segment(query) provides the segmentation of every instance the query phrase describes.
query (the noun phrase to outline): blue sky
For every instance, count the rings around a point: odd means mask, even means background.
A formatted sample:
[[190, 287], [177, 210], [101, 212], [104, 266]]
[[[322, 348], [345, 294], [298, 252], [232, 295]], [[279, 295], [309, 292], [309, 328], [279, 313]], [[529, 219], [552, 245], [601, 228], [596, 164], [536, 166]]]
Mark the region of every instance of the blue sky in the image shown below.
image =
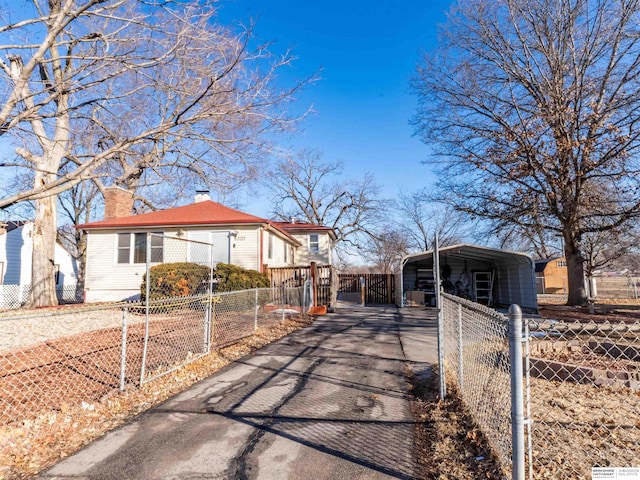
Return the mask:
[[[319, 149], [324, 153], [324, 161], [343, 160], [348, 177], [360, 178], [370, 171], [382, 187], [381, 196], [388, 198], [395, 197], [400, 189], [412, 191], [433, 183], [434, 179], [428, 166], [420, 163], [429, 157], [429, 149], [414, 136], [409, 122], [416, 105], [416, 99], [409, 91], [409, 81], [422, 52], [435, 46], [437, 25], [444, 21], [450, 1], [441, 0], [371, 1], [327, 0], [320, 2], [249, 0], [223, 0], [219, 5], [222, 23], [256, 20], [255, 34], [259, 41], [275, 41], [274, 50], [280, 53], [291, 47], [297, 59], [283, 78], [285, 82], [308, 76], [321, 69], [320, 80], [297, 97], [302, 105], [313, 104], [315, 113], [303, 122], [303, 133], [283, 142], [294, 147]], [[246, 210], [259, 215], [268, 215], [268, 203], [239, 199]]]

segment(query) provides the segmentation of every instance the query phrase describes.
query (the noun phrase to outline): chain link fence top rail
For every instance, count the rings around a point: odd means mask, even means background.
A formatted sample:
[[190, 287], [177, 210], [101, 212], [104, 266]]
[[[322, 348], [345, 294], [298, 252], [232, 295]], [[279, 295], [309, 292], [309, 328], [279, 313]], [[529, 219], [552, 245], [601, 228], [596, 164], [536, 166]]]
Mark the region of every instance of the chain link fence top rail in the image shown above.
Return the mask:
[[482, 431], [501, 464], [505, 472], [511, 471], [511, 418], [510, 373], [508, 343], [508, 322], [505, 316], [484, 306], [447, 294], [442, 294], [442, 314], [444, 330], [445, 373], [448, 381], [453, 385], [478, 426]]
[[530, 464], [534, 478], [573, 479], [591, 477], [591, 467], [640, 467], [640, 319], [620, 316], [618, 320], [603, 323], [583, 322], [564, 323], [551, 320], [528, 320], [528, 342], [525, 361], [530, 375], [529, 407], [531, 419], [531, 455]]

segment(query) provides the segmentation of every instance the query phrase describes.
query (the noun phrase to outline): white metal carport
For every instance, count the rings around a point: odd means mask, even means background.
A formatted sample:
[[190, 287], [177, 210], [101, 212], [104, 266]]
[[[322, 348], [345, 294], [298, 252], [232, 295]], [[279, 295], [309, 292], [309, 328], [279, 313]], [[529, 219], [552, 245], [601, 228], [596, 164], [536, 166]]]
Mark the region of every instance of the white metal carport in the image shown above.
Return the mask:
[[[442, 291], [480, 302], [481, 293], [486, 294], [488, 305], [494, 308], [505, 308], [512, 304], [518, 304], [525, 312], [537, 313], [537, 300], [534, 261], [526, 254], [470, 244], [460, 244], [439, 249], [440, 259], [441, 285]], [[424, 304], [431, 305], [430, 299], [435, 293], [433, 282], [433, 250], [406, 256], [402, 259], [400, 271], [396, 280], [396, 301], [399, 306], [406, 306], [407, 295], [424, 295]], [[486, 285], [490, 285], [489, 293]]]

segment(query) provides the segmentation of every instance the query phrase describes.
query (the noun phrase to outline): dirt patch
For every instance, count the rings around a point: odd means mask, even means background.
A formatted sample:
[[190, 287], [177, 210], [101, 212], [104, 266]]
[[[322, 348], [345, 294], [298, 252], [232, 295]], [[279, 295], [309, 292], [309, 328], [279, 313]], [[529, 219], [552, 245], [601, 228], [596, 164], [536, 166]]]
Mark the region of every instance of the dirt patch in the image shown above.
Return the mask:
[[293, 318], [267, 328], [259, 328], [255, 334], [233, 345], [216, 351], [178, 370], [146, 384], [141, 388], [128, 390], [122, 393], [114, 391], [93, 403], [82, 402], [78, 405], [63, 402], [57, 409], [44, 409], [34, 414], [31, 419], [0, 427], [0, 480], [30, 478], [109, 431], [123, 424], [136, 415], [160, 403], [240, 358], [267, 344], [310, 324], [312, 320], [308, 318]]
[[451, 480], [503, 479], [504, 475], [491, 451], [486, 447], [488, 443], [479, 428], [475, 425], [452, 386], [447, 387], [450, 391], [445, 401], [440, 401], [437, 371], [423, 378], [417, 378], [409, 373], [412, 412], [416, 421], [415, 428], [416, 450], [420, 477], [426, 479]]
[[595, 313], [590, 313], [587, 307], [572, 307], [564, 305], [540, 305], [539, 310], [540, 315], [544, 318], [566, 322], [577, 322], [586, 323], [590, 322], [599, 323], [603, 323], [607, 322], [614, 323], [634, 323], [640, 321], [640, 310], [622, 305], [606, 305], [600, 304], [595, 306]]

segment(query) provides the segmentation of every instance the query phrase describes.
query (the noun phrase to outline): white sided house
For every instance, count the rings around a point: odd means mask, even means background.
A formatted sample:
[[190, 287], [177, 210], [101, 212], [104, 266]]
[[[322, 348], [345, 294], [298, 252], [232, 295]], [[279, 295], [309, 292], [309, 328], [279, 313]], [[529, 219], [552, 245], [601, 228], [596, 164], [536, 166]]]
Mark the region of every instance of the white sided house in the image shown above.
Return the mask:
[[[33, 221], [10, 221], [0, 223], [0, 308], [17, 308], [27, 301], [31, 287], [31, 275], [33, 248]], [[56, 243], [54, 260], [56, 289], [60, 300], [73, 300], [75, 296], [75, 287], [77, 279], [77, 272], [75, 260], [65, 248]]]
[[[210, 200], [208, 195], [198, 194], [195, 203], [169, 209], [131, 216], [133, 199], [131, 193], [112, 186], [105, 191], [105, 220], [77, 226], [87, 232], [87, 242], [85, 288], [85, 298], [86, 302], [113, 301], [138, 298], [141, 284], [146, 267], [146, 236], [147, 232], [213, 244], [213, 262], [218, 263], [229, 263], [248, 269], [264, 272], [266, 268], [296, 266], [302, 250], [312, 248], [314, 254], [322, 254], [314, 250], [321, 247], [299, 240], [278, 223], [233, 209]], [[176, 261], [162, 237], [152, 237], [150, 261], [155, 264]], [[186, 261], [199, 261], [186, 252]], [[331, 259], [331, 252], [323, 252], [322, 257]]]
[[319, 265], [332, 265], [333, 261], [332, 254], [336, 239], [335, 231], [330, 227], [315, 224], [300, 222], [293, 218], [288, 222], [273, 222], [274, 225], [287, 232], [299, 242], [301, 246], [295, 250], [295, 255], [294, 260], [295, 266], [309, 265], [314, 262]]

